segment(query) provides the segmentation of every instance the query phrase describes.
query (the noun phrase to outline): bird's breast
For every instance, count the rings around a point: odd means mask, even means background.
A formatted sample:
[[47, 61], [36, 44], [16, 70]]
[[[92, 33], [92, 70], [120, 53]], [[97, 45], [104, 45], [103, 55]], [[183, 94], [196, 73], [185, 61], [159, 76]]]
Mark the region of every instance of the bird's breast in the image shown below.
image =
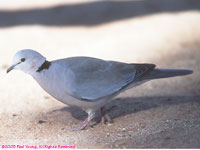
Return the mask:
[[[68, 74], [67, 75], [66, 70], [57, 68], [50, 68], [50, 69], [42, 71], [38, 73], [37, 73], [33, 76], [34, 78], [43, 89], [52, 96], [58, 100], [61, 101], [66, 104], [71, 105], [72, 105], [72, 98], [74, 101], [74, 98], [69, 95], [66, 83], [68, 80], [70, 81]], [[70, 82], [69, 83], [70, 85]]]

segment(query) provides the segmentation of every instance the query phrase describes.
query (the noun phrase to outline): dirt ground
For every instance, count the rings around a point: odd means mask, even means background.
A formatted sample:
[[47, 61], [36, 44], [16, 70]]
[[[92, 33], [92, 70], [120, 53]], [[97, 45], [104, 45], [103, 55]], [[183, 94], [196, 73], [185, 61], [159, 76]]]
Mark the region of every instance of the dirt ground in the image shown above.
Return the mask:
[[[164, 0], [100, 1], [82, 1], [74, 0], [68, 1], [62, 0], [58, 1], [48, 0], [44, 1], [34, 0], [14, 0], [0, 1], [0, 53], [0, 144], [43, 145], [74, 145], [78, 148], [200, 148], [200, 26], [200, 0]], [[154, 63], [161, 68], [187, 68], [195, 71], [192, 75], [181, 77], [151, 81], [140, 86], [129, 90], [116, 97], [114, 102], [107, 105], [107, 108], [112, 110], [109, 113], [113, 119], [114, 123], [110, 124], [104, 124], [100, 123], [91, 128], [80, 131], [72, 131], [71, 129], [78, 126], [82, 120], [86, 118], [86, 113], [80, 110], [69, 107], [54, 99], [41, 89], [31, 76], [16, 70], [6, 75], [6, 69], [12, 63], [12, 58], [17, 50], [28, 48], [34, 49], [40, 52], [50, 60], [66, 57], [75, 56], [90, 56], [110, 60], [137, 63]]]

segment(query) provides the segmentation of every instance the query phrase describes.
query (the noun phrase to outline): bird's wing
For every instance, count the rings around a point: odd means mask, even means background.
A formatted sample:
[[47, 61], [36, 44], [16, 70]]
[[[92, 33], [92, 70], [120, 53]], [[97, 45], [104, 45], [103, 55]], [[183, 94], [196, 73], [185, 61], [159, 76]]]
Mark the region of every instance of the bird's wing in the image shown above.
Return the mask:
[[[139, 68], [138, 65], [132, 64], [128, 64], [119, 62], [111, 61], [106, 61], [99, 59], [87, 57], [70, 57], [72, 58], [68, 58], [55, 61], [60, 64], [64, 67], [66, 67], [72, 71], [73, 75], [73, 79], [68, 79], [66, 83], [64, 84], [70, 84], [70, 90], [68, 87], [67, 92], [72, 96], [81, 99], [91, 100], [96, 100], [106, 96], [111, 95], [117, 92], [129, 84], [133, 81], [136, 75], [139, 77], [140, 76], [147, 70], [143, 69], [143, 73]], [[137, 71], [137, 69], [139, 70], [141, 71]], [[147, 67], [142, 67], [145, 68]]]

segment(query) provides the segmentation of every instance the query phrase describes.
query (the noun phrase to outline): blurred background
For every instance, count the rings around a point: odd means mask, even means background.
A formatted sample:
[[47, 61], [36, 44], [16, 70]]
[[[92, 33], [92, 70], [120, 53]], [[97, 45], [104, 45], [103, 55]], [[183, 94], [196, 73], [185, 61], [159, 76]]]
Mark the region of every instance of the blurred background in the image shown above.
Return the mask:
[[[38, 138], [40, 130], [49, 129], [48, 127], [40, 128], [35, 127], [33, 132], [32, 127], [38, 119], [48, 115], [49, 111], [57, 109], [65, 108], [66, 106], [50, 97], [47, 93], [44, 92], [30, 76], [19, 71], [13, 71], [7, 75], [6, 70], [11, 63], [14, 55], [18, 50], [25, 49], [33, 49], [38, 51], [50, 60], [74, 56], [90, 56], [110, 60], [121, 61], [129, 63], [154, 63], [161, 68], [182, 68], [194, 70], [194, 74], [188, 76], [150, 82], [121, 94], [116, 106], [122, 105], [122, 108], [117, 108], [118, 115], [110, 114], [118, 119], [123, 116], [130, 117], [129, 120], [133, 119], [131, 123], [135, 122], [133, 118], [138, 114], [133, 108], [138, 109], [138, 104], [140, 107], [138, 111], [151, 114], [150, 110], [162, 108], [160, 113], [168, 114], [171, 111], [165, 112], [164, 107], [173, 105], [165, 99], [172, 99], [175, 108], [171, 112], [191, 115], [191, 110], [195, 111], [193, 118], [199, 115], [200, 81], [200, 0], [58, 0], [47, 0], [43, 1], [37, 0], [7, 0], [5, 1], [0, 1], [0, 96], [0, 123], [4, 125], [0, 127], [0, 141], [11, 141], [18, 142], [23, 139], [25, 140], [29, 139], [28, 143], [44, 143], [43, 139]], [[160, 135], [154, 138], [147, 138], [145, 144], [140, 139], [145, 139], [143, 135], [136, 134], [138, 139], [132, 135], [136, 141], [130, 138], [122, 138], [122, 144], [117, 146], [115, 142], [119, 140], [107, 139], [108, 145], [103, 141], [104, 131], [100, 131], [100, 124], [99, 129], [100, 135], [99, 140], [102, 145], [88, 143], [87, 139], [80, 143], [75, 143], [80, 147], [106, 148], [141, 147], [174, 147], [178, 146], [189, 147], [196, 147], [200, 146], [198, 142], [200, 138], [196, 135], [192, 138], [189, 131], [188, 136], [178, 135], [173, 131], [174, 138], [166, 144], [166, 139]], [[66, 118], [79, 123], [80, 119], [75, 118], [72, 110], [72, 117], [69, 112], [65, 111], [65, 118], [61, 113], [56, 116], [51, 117], [50, 121], [61, 122], [53, 129], [51, 128], [52, 133], [58, 133], [57, 129], [66, 125]], [[72, 143], [79, 141], [79, 138], [86, 135], [80, 134], [76, 138], [70, 130], [73, 137], [65, 137]], [[189, 139], [189, 134], [192, 139], [188, 145], [182, 138], [179, 142], [174, 139], [186, 137], [186, 141]], [[27, 132], [37, 139], [33, 140], [25, 135]], [[87, 132], [87, 135], [90, 140], [97, 140]], [[152, 129], [149, 133], [153, 134], [153, 126], [144, 129]], [[200, 126], [195, 129], [196, 133], [200, 133]], [[155, 142], [158, 137], [162, 142]], [[52, 141], [60, 141], [58, 137]], [[124, 111], [127, 105], [131, 107]], [[15, 125], [15, 129], [11, 130], [9, 129]], [[45, 137], [45, 139], [49, 142], [49, 137]], [[177, 110], [177, 107], [186, 109]], [[78, 112], [77, 117], [83, 114]], [[60, 118], [60, 121], [56, 121], [55, 118]], [[50, 131], [46, 131], [43, 136], [44, 136]], [[176, 132], [187, 131], [185, 129]], [[121, 123], [119, 119], [117, 126]], [[144, 136], [148, 137], [146, 131]], [[162, 120], [169, 120], [168, 117]], [[135, 102], [132, 97], [136, 97]], [[113, 132], [113, 137], [117, 137]], [[133, 144], [127, 144], [128, 141]], [[105, 126], [109, 131], [109, 127]]]

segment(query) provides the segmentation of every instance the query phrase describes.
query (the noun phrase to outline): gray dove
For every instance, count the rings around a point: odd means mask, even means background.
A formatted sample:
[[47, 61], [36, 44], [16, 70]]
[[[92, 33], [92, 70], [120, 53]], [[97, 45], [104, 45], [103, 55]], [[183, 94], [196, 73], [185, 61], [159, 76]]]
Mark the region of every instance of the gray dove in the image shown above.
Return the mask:
[[186, 75], [194, 72], [192, 70], [178, 69], [164, 69], [154, 68], [157, 67], [153, 64], [137, 64], [135, 63], [131, 64], [120, 62], [114, 61], [110, 61], [89, 57], [71, 57], [52, 61], [48, 61], [45, 57], [36, 51], [29, 49], [24, 49], [26, 50], [21, 50], [16, 53], [13, 59], [13, 64], [7, 69], [7, 73], [14, 69], [20, 70], [31, 75], [45, 91], [58, 100], [72, 107], [80, 108], [88, 113], [88, 117], [84, 120], [78, 129], [84, 129], [88, 124], [95, 116], [95, 112], [100, 109], [101, 115], [101, 119], [105, 121], [111, 122], [112, 120], [106, 112], [104, 105], [108, 103], [113, 100], [113, 97], [126, 90], [142, 84], [150, 80], [164, 78]]

